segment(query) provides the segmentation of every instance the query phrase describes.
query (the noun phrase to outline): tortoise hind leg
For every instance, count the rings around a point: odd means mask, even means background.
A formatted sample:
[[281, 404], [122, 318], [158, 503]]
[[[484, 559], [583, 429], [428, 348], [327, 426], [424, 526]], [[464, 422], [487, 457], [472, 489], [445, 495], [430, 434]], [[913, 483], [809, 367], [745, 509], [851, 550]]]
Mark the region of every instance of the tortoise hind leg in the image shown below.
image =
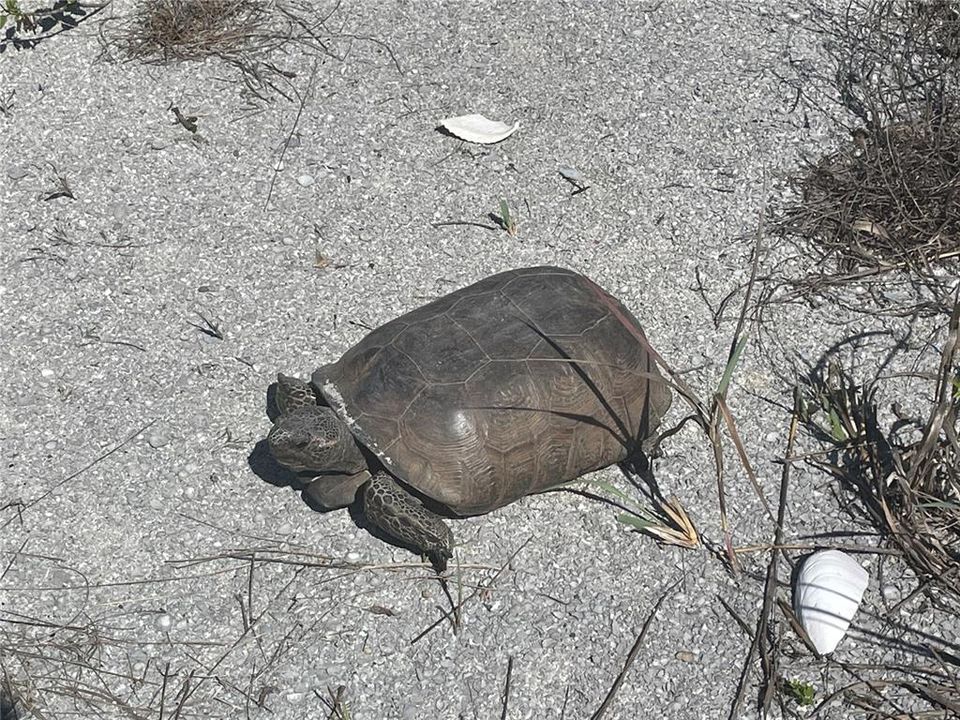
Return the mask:
[[445, 568], [447, 559], [452, 557], [453, 535], [440, 516], [427, 509], [418, 499], [385, 473], [378, 473], [370, 481], [364, 491], [364, 512], [369, 521], [393, 537], [411, 546], [431, 559], [441, 570]]

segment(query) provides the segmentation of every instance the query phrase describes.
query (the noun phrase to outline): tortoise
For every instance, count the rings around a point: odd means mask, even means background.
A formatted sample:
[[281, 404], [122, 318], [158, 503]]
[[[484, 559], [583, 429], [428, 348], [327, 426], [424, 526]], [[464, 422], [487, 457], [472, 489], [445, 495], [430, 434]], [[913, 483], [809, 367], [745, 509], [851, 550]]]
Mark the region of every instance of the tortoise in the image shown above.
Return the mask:
[[312, 479], [303, 492], [322, 508], [333, 509], [361, 502], [368, 522], [443, 567], [452, 555], [453, 536], [442, 517], [479, 515], [624, 459], [645, 448], [671, 403], [671, 389], [657, 369], [649, 345], [637, 320], [621, 303], [585, 276], [563, 268], [542, 266], [501, 272], [426, 304], [373, 330], [337, 361], [317, 369], [308, 382], [279, 373], [276, 400], [280, 413], [267, 438], [277, 462]]

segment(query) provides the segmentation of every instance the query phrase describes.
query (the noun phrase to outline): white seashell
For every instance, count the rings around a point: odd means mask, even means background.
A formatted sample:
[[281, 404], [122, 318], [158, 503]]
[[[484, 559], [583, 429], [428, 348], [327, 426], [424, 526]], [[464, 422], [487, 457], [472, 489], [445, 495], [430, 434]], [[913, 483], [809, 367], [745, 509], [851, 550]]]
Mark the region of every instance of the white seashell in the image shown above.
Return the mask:
[[514, 133], [519, 127], [519, 122], [515, 122], [512, 126], [498, 121], [492, 121], [479, 114], [471, 114], [442, 120], [441, 125], [452, 134], [466, 141], [481, 144], [492, 144], [502, 141]]
[[794, 608], [818, 653], [822, 655], [832, 652], [844, 636], [857, 611], [869, 581], [869, 574], [850, 556], [837, 550], [825, 550], [813, 554], [806, 559], [797, 577], [794, 592]]

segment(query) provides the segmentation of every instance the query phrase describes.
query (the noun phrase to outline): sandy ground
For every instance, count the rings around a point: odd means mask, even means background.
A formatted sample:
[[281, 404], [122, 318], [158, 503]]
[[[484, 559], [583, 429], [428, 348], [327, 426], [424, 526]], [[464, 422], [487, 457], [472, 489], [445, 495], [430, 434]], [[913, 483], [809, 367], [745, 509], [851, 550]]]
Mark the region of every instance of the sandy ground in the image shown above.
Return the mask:
[[[554, 263], [586, 273], [632, 308], [660, 353], [702, 394], [715, 389], [726, 363], [742, 293], [713, 321], [722, 299], [747, 281], [758, 220], [779, 188], [779, 174], [822, 146], [831, 127], [779, 80], [793, 59], [817, 60], [817, 47], [797, 40], [805, 14], [769, 2], [343, 3], [327, 21], [330, 55], [296, 44], [269, 56], [289, 76], [263, 99], [250, 94], [236, 68], [218, 59], [160, 65], [129, 61], [114, 43], [133, 8], [119, 1], [88, 22], [31, 50], [0, 55], [0, 85], [13, 104], [0, 120], [3, 135], [0, 430], [4, 468], [0, 501], [0, 622], [4, 672], [37, 718], [107, 717], [327, 717], [329, 690], [340, 687], [353, 718], [501, 718], [509, 672], [506, 718], [587, 718], [600, 706], [658, 598], [667, 595], [605, 717], [719, 718], [727, 715], [750, 643], [720, 599], [752, 624], [760, 604], [765, 553], [742, 555], [746, 572], [732, 577], [714, 552], [662, 546], [616, 521], [617, 509], [567, 491], [534, 496], [491, 514], [451, 523], [459, 541], [449, 591], [465, 599], [457, 632], [441, 615], [451, 606], [429, 565], [366, 532], [347, 511], [315, 513], [295, 490], [262, 477], [255, 448], [269, 429], [265, 395], [278, 370], [303, 376], [338, 357], [369, 329], [446, 292], [507, 268]], [[902, 341], [901, 366], [914, 368], [937, 353], [925, 330], [796, 304], [773, 308], [736, 372], [729, 399], [767, 499], [775, 506], [796, 373], [840, 352], [876, 369], [893, 341]], [[664, 491], [677, 494], [714, 551], [721, 539], [711, 453], [700, 432], [690, 425], [668, 441], [653, 470]], [[871, 580], [862, 614], [837, 653], [857, 662], [893, 651], [871, 640], [885, 601], [910, 589], [910, 575], [880, 556], [863, 555]], [[827, 476], [798, 466], [787, 512], [787, 538], [849, 527]], [[726, 490], [735, 545], [770, 542], [773, 526], [728, 445]], [[467, 144], [434, 130], [443, 117], [475, 112], [522, 125], [516, 135], [492, 147]], [[829, 692], [834, 682], [787, 630], [798, 656], [787, 672]], [[515, 209], [520, 231], [512, 237], [490, 221], [503, 197]], [[929, 613], [907, 611], [902, 638], [941, 622]], [[558, 172], [562, 165], [580, 170], [590, 189], [577, 194]], [[195, 135], [176, 122], [170, 106], [198, 119]], [[635, 494], [616, 467], [596, 476]], [[754, 707], [756, 675], [751, 667], [745, 711]], [[680, 421], [687, 409], [677, 399], [667, 422]]]

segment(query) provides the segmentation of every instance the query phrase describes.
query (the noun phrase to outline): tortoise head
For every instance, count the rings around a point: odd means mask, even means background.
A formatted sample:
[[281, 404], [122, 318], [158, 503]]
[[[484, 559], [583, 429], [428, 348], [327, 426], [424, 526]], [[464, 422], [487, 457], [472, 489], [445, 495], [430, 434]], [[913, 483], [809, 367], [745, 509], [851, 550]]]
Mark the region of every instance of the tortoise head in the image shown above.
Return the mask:
[[360, 472], [366, 468], [365, 460], [348, 428], [331, 408], [317, 405], [303, 405], [281, 415], [269, 433], [267, 439], [274, 456], [279, 463], [296, 472], [332, 473], [352, 475]]

